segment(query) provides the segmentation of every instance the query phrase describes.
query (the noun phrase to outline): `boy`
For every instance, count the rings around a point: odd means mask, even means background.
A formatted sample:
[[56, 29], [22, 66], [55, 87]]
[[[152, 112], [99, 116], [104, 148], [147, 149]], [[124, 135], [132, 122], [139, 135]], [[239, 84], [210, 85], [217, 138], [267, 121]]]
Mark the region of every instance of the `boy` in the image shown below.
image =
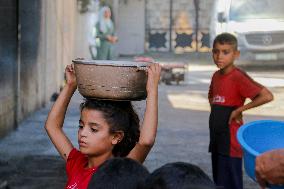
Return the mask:
[[[269, 90], [253, 80], [244, 72], [237, 68], [234, 64], [235, 59], [239, 57], [240, 53], [237, 47], [238, 45], [236, 37], [228, 33], [222, 33], [216, 37], [213, 43], [213, 47], [212, 54], [214, 62], [219, 69], [213, 75], [209, 89], [208, 98], [211, 108], [211, 112], [209, 120], [210, 137], [209, 152], [211, 152], [213, 179], [217, 186], [222, 186], [226, 189], [243, 189], [242, 172], [242, 150], [236, 138], [238, 128], [243, 124], [242, 115], [243, 111], [259, 106], [273, 100], [273, 96]], [[250, 98], [251, 102], [244, 104], [246, 98]]]

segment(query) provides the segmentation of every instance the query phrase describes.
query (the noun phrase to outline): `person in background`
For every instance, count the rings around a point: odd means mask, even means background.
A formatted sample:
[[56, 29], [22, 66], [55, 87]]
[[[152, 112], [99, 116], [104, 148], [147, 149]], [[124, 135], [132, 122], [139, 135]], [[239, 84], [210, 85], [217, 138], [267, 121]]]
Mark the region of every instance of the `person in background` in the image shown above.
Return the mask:
[[118, 158], [112, 158], [104, 162], [93, 175], [89, 184], [88, 189], [145, 189], [145, 180], [149, 174], [148, 170], [142, 165], [136, 161], [132, 159], [128, 158], [122, 158], [116, 157]]
[[97, 24], [96, 25], [96, 36], [99, 40], [99, 44], [97, 46], [97, 58], [95, 59], [102, 60], [110, 60], [114, 59], [114, 49], [113, 45], [118, 41], [118, 39], [115, 35], [114, 25], [111, 19], [111, 11], [109, 7], [105, 6], [103, 7], [102, 7], [99, 13], [99, 19]]
[[[226, 189], [243, 189], [242, 166], [242, 150], [240, 144], [238, 143], [236, 135], [239, 128], [243, 123], [242, 116], [242, 112], [269, 102], [273, 100], [273, 94], [265, 87], [256, 82], [243, 71], [238, 68], [234, 65], [234, 61], [239, 57], [240, 53], [238, 49], [238, 43], [236, 37], [229, 33], [222, 33], [215, 38], [213, 44], [212, 54], [214, 62], [219, 69], [213, 74], [208, 94], [208, 99], [211, 107], [211, 111], [209, 121], [210, 138], [209, 151], [211, 154], [213, 177], [214, 182], [218, 186], [222, 186]], [[252, 100], [246, 104], [245, 103], [246, 97]]]
[[265, 188], [267, 184], [280, 185], [284, 185], [284, 149], [278, 149], [274, 150], [268, 151], [258, 156], [257, 156], [256, 160], [255, 167], [256, 178], [262, 189], [264, 189]]

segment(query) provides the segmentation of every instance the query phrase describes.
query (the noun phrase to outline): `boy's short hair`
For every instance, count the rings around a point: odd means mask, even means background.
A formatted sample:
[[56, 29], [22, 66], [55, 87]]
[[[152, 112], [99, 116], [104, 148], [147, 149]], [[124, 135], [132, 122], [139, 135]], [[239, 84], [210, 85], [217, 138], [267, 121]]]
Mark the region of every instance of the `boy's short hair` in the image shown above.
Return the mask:
[[108, 160], [103, 163], [93, 175], [89, 183], [88, 188], [89, 189], [145, 189], [145, 180], [149, 174], [148, 170], [144, 166], [138, 162], [134, 160], [129, 158], [124, 158], [116, 157]]
[[173, 163], [169, 163], [157, 169], [152, 173], [150, 175], [146, 180], [147, 189], [214, 189], [216, 188], [212, 180], [209, 178], [207, 174], [203, 172], [200, 168], [192, 164], [183, 162], [177, 162]]
[[227, 33], [222, 33], [218, 35], [217, 35], [214, 40], [213, 44], [213, 48], [215, 47], [216, 43], [219, 43], [223, 45], [224, 44], [228, 44], [233, 46], [236, 51], [238, 48], [238, 43], [237, 39], [233, 34]]

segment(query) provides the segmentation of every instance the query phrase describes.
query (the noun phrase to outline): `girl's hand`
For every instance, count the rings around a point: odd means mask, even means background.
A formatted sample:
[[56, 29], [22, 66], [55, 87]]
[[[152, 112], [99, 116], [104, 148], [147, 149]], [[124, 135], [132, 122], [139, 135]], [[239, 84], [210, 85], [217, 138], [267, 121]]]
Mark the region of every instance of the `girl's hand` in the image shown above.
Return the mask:
[[157, 92], [159, 81], [160, 79], [161, 67], [158, 63], [154, 63], [150, 65], [147, 70], [148, 77], [146, 89], [147, 90], [147, 94], [149, 94], [156, 91]]
[[76, 89], [77, 87], [77, 83], [75, 73], [74, 67], [71, 63], [71, 65], [67, 65], [65, 69], [65, 74], [66, 84]]

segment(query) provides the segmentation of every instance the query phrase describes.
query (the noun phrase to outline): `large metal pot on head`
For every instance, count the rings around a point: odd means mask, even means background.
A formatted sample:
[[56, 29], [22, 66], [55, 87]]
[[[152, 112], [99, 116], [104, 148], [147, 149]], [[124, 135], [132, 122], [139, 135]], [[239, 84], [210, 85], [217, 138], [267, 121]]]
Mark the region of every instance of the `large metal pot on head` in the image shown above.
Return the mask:
[[146, 90], [147, 77], [146, 72], [147, 67], [150, 63], [141, 62], [123, 61], [96, 60], [95, 60], [73, 60], [78, 87], [80, 94], [86, 98], [104, 99], [111, 100], [141, 100], [145, 99], [147, 95]]

